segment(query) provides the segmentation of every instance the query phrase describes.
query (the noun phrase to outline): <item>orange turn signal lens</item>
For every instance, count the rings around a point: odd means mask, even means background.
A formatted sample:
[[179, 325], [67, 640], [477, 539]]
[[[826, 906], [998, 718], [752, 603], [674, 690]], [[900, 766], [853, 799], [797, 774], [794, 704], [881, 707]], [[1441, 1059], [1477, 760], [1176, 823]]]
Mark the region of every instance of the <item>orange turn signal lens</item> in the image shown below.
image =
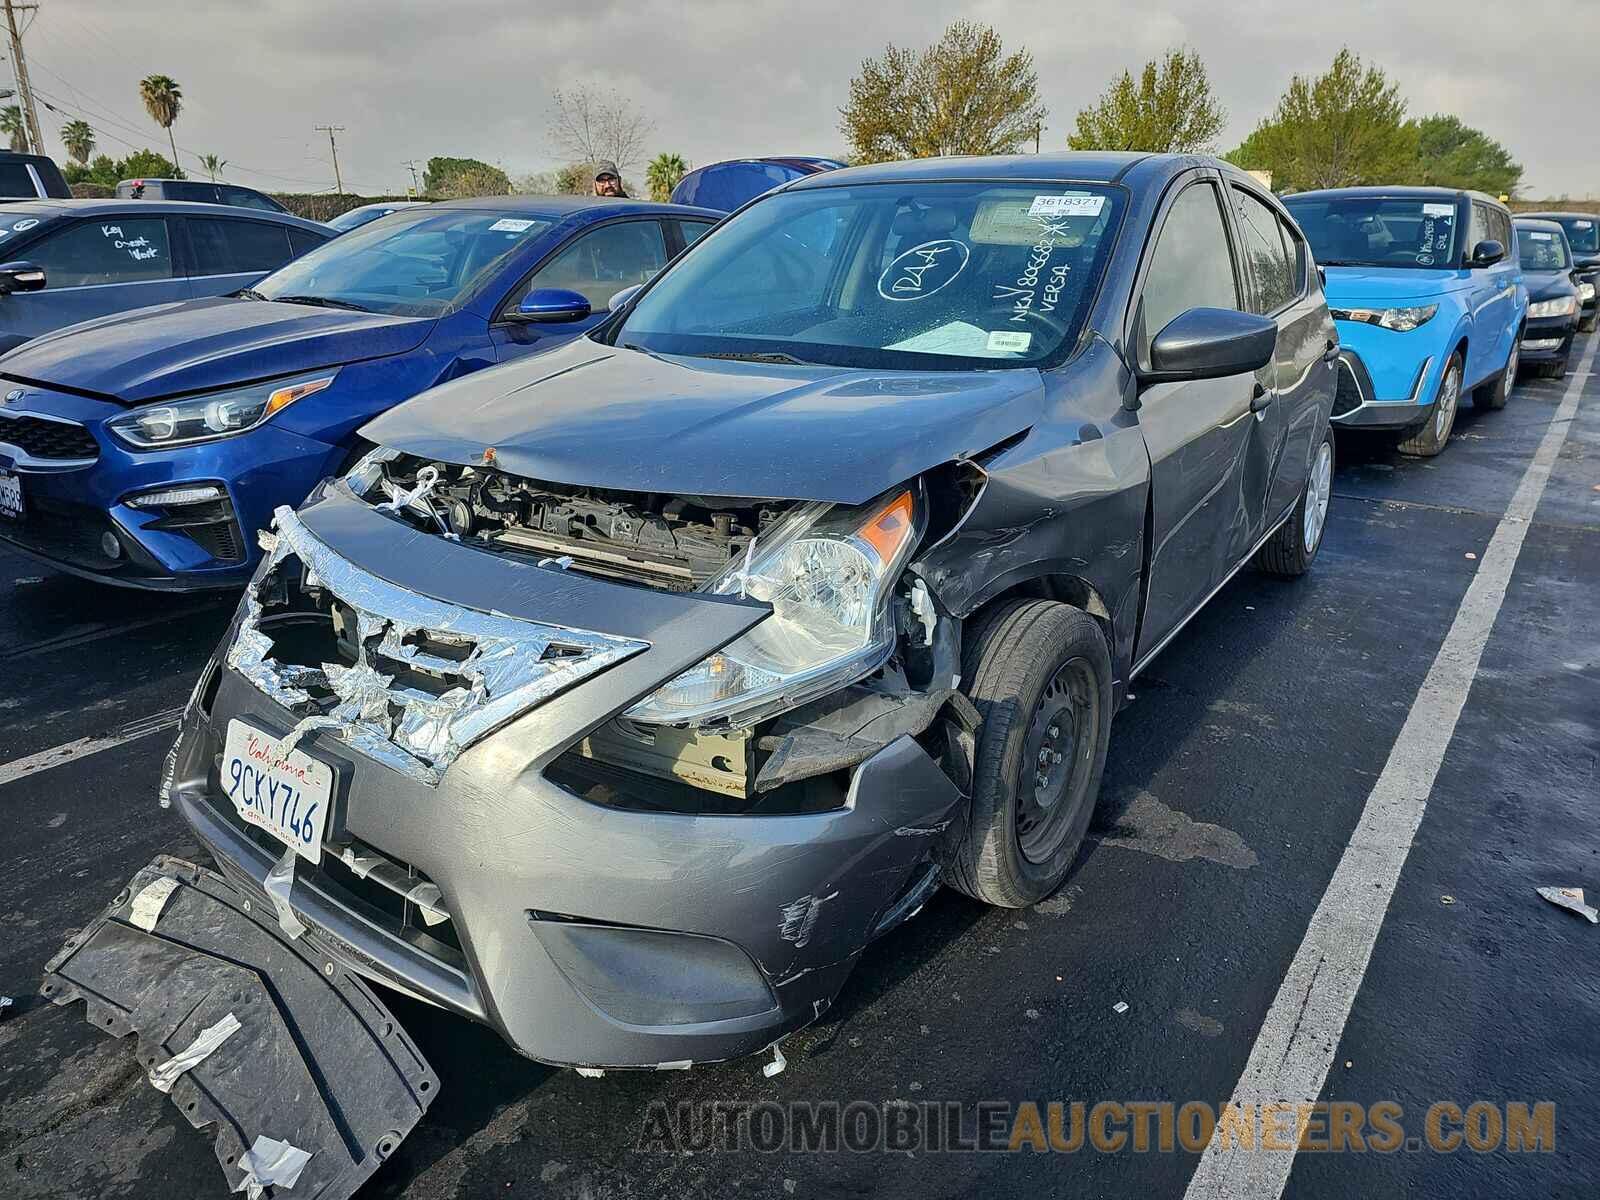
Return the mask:
[[876, 552], [885, 564], [892, 562], [914, 532], [914, 506], [911, 491], [906, 491], [899, 494], [869, 519], [860, 530], [860, 535]]
[[333, 382], [333, 376], [299, 383], [276, 390], [269, 395], [263, 416], [264, 419], [299, 399], [324, 389]]

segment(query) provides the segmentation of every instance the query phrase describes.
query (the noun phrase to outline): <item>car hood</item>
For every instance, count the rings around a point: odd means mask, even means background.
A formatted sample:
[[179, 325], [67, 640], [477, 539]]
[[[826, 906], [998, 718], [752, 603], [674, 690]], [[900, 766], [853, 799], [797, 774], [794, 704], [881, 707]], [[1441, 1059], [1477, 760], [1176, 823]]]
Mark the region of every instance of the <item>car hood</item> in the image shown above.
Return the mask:
[[1470, 279], [1461, 271], [1435, 269], [1329, 267], [1325, 269], [1327, 302], [1333, 307], [1361, 304], [1397, 304], [1425, 302], [1464, 286]]
[[0, 375], [131, 404], [406, 352], [421, 343], [434, 323], [431, 318], [395, 317], [285, 303], [219, 297], [157, 306], [74, 325], [33, 340], [0, 358]]
[[1571, 279], [1569, 270], [1551, 272], [1524, 272], [1524, 277], [1531, 301], [1535, 302], [1577, 294], [1577, 289]]
[[532, 360], [482, 372], [429, 391], [366, 424], [361, 435], [376, 444], [443, 461], [481, 465], [492, 447], [492, 462], [503, 471], [550, 483], [646, 492], [859, 503], [942, 462], [980, 452], [1031, 426], [1039, 417], [1043, 396], [1041, 376], [1032, 368], [961, 372], [876, 371], [812, 366], [777, 366], [688, 357], [667, 357], [605, 346], [585, 338]]

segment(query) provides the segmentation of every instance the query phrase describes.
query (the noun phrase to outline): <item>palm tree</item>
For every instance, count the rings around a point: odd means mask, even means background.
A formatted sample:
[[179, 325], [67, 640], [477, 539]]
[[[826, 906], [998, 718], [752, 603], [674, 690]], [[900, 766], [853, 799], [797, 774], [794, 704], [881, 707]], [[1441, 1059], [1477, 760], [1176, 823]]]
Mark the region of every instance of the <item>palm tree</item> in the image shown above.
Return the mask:
[[60, 136], [70, 156], [81, 165], [86, 166], [96, 146], [95, 130], [83, 119], [76, 119], [61, 127]]
[[[172, 127], [182, 108], [182, 94], [179, 85], [170, 77], [158, 74], [144, 78], [139, 84], [141, 98], [152, 119], [168, 132], [174, 166], [178, 167], [178, 157]], [[178, 174], [182, 174], [180, 167]]]
[[658, 202], [665, 202], [669, 200], [672, 192], [688, 171], [688, 165], [682, 157], [674, 153], [663, 152], [649, 163], [646, 170], [646, 180], [652, 199]]
[[215, 183], [219, 174], [227, 164], [227, 160], [223, 160], [217, 154], [207, 154], [199, 156], [199, 163], [207, 172], [211, 182]]
[[27, 137], [20, 106], [10, 105], [0, 110], [0, 135], [8, 135], [10, 148], [14, 152], [25, 153], [28, 149]]

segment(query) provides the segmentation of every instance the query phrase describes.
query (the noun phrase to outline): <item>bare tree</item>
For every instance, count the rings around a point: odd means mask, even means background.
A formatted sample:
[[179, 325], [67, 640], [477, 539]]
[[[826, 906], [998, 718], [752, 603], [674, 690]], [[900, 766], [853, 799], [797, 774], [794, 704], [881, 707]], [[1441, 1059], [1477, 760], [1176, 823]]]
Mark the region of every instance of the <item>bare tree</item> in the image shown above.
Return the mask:
[[655, 128], [655, 123], [632, 102], [614, 89], [600, 90], [582, 84], [574, 88], [554, 91], [549, 135], [566, 157], [586, 163], [612, 161], [623, 172], [641, 160], [645, 145]]

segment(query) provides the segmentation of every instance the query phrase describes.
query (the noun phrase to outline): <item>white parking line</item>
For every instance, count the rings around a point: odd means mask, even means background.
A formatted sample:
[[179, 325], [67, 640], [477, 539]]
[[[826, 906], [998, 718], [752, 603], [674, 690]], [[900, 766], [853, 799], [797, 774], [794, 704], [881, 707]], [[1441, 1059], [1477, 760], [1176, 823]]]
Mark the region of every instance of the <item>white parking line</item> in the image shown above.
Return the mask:
[[81, 738], [41, 752], [0, 765], [0, 787], [40, 772], [176, 727], [184, 710], [180, 707], [162, 711], [129, 723], [106, 737]]
[[[1244, 1130], [1279, 1111], [1283, 1131], [1292, 1128], [1300, 1106], [1314, 1104], [1321, 1092], [1429, 796], [1469, 692], [1528, 529], [1571, 426], [1600, 343], [1600, 336], [1591, 335], [1587, 351], [1485, 552], [1351, 838], [1264, 1021], [1230, 1103], [1243, 1109]], [[1187, 1200], [1279, 1200], [1289, 1179], [1295, 1151], [1229, 1147], [1220, 1133], [1208, 1144], [1186, 1191]]]

